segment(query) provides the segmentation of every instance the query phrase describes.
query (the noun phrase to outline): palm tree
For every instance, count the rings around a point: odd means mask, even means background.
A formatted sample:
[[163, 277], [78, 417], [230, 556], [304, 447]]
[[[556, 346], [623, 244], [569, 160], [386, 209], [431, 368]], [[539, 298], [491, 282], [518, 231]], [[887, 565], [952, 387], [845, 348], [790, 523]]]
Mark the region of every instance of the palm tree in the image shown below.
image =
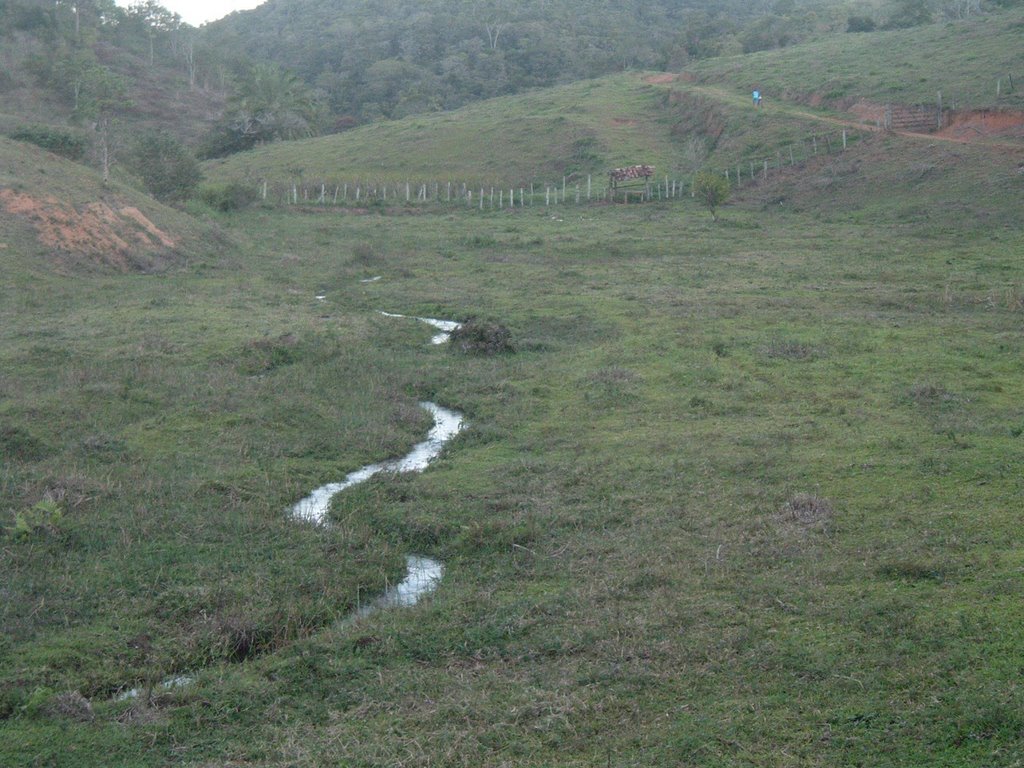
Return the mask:
[[238, 89], [231, 102], [230, 109], [234, 131], [239, 133], [245, 144], [252, 145], [280, 139], [295, 139], [315, 135], [319, 109], [319, 105], [313, 93], [298, 76], [272, 64], [255, 64], [238, 83]]

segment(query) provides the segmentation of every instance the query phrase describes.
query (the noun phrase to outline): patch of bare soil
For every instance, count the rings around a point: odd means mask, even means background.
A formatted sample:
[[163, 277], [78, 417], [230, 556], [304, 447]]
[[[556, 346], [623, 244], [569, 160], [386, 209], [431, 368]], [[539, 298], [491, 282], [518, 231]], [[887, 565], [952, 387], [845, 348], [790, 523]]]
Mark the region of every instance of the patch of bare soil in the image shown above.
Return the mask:
[[[943, 112], [948, 122], [946, 127], [929, 135], [967, 142], [993, 138], [1024, 138], [1024, 112], [1009, 110], [989, 109], [991, 110], [962, 110]], [[864, 100], [860, 100], [846, 107], [846, 111], [855, 116], [860, 122], [877, 125], [885, 124], [887, 105]], [[892, 109], [897, 110], [910, 108], [893, 105]]]
[[161, 261], [161, 256], [176, 245], [176, 240], [158, 228], [137, 208], [129, 206], [114, 207], [106, 202], [94, 202], [79, 206], [70, 205], [50, 196], [35, 196], [8, 188], [0, 190], [0, 205], [7, 213], [28, 220], [34, 228], [40, 243], [63, 256], [69, 264], [80, 262], [110, 267], [122, 271], [133, 271], [152, 268]]
[[635, 119], [625, 118], [612, 118], [610, 121], [612, 125], [621, 126], [635, 126], [639, 124], [639, 121]]
[[650, 75], [644, 78], [644, 82], [651, 84], [666, 84], [675, 82], [678, 79], [679, 75], [672, 73], [663, 73], [659, 74]]
[[1024, 112], [1005, 110], [977, 110], [973, 111], [953, 112], [949, 124], [936, 134], [940, 136], [966, 140], [994, 137], [1024, 138]]

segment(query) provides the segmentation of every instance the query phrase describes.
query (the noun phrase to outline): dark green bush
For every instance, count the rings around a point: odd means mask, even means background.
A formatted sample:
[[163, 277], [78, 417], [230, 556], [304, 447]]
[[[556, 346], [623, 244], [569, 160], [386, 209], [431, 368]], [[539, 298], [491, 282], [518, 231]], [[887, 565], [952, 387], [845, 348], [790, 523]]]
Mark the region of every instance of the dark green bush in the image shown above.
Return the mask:
[[515, 351], [511, 339], [511, 333], [508, 328], [498, 323], [472, 317], [451, 333], [451, 343], [453, 348], [464, 353], [470, 353], [490, 355], [502, 353], [510, 353]]
[[876, 25], [872, 17], [852, 15], [848, 17], [847, 28], [847, 33], [855, 33], [870, 32], [876, 29]]
[[191, 197], [202, 177], [198, 162], [183, 144], [166, 132], [152, 131], [144, 133], [135, 140], [126, 159], [129, 169], [141, 179], [147, 191], [159, 199], [166, 201], [183, 201]]
[[223, 183], [206, 184], [199, 188], [199, 197], [201, 201], [212, 208], [224, 212], [239, 210], [246, 208], [255, 202], [258, 196], [255, 187], [238, 182], [227, 182]]
[[58, 127], [41, 125], [21, 127], [10, 134], [11, 139], [27, 142], [69, 159], [78, 161], [83, 158], [88, 147], [88, 141], [85, 136], [76, 132]]

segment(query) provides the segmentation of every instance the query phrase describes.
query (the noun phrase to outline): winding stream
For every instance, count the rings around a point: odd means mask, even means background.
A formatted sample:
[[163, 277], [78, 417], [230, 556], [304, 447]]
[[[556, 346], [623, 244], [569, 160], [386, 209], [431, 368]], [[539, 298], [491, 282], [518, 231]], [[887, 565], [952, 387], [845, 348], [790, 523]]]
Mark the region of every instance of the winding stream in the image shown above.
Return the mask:
[[380, 311], [380, 314], [388, 317], [397, 318], [414, 319], [429, 325], [441, 331], [431, 339], [431, 343], [435, 345], [445, 344], [449, 339], [451, 332], [459, 328], [462, 324], [455, 321], [441, 320], [432, 318], [416, 317]]
[[[433, 403], [425, 401], [418, 404], [433, 415], [434, 424], [423, 441], [417, 444], [403, 457], [365, 466], [348, 474], [342, 481], [323, 485], [295, 504], [291, 511], [292, 518], [318, 525], [327, 525], [330, 502], [335, 495], [382, 472], [399, 473], [423, 471], [442, 451], [447, 442], [460, 432], [465, 424], [463, 415]], [[406, 575], [402, 581], [388, 588], [372, 602], [360, 606], [341, 623], [346, 623], [369, 615], [380, 609], [415, 605], [423, 596], [435, 590], [443, 575], [444, 567], [440, 562], [423, 556], [411, 554], [406, 557]], [[442, 331], [433, 337], [432, 343], [436, 345], [447, 341], [451, 331], [460, 326], [458, 322], [421, 318], [414, 318]], [[189, 685], [197, 680], [196, 674], [188, 673], [167, 678], [157, 685], [157, 689], [166, 690]], [[115, 700], [122, 701], [138, 697], [142, 690], [134, 688], [118, 695]], [[409, 316], [381, 312], [384, 316], [402, 318]]]

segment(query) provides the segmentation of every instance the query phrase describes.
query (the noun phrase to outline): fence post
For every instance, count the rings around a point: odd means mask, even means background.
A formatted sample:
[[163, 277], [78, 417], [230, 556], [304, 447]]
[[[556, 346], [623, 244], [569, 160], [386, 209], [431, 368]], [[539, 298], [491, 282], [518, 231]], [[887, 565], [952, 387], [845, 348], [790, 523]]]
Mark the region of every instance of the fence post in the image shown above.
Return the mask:
[[764, 160], [764, 167], [763, 171], [764, 175], [764, 179], [767, 180], [768, 176], [768, 160]]
[[591, 200], [592, 184], [592, 176], [588, 173], [587, 186], [587, 200], [589, 201]]
[[[480, 189], [479, 206], [480, 210], [483, 210], [484, 206], [484, 189], [482, 188]], [[493, 191], [492, 189], [492, 193], [493, 195]]]
[[546, 187], [546, 207], [550, 207], [550, 187]]

